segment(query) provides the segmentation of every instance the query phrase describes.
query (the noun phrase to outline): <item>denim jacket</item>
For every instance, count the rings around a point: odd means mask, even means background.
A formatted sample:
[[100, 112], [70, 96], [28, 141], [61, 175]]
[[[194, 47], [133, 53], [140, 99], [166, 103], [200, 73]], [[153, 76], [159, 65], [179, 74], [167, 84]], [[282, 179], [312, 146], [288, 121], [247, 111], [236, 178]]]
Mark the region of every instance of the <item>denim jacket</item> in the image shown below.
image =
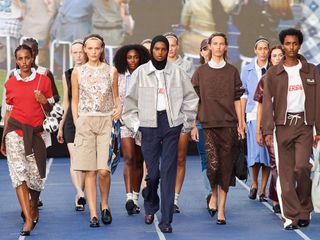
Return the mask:
[[[149, 127], [153, 128], [157, 127], [157, 112], [158, 80], [156, 76], [154, 68], [151, 61], [138, 67], [132, 74], [130, 83], [124, 103], [124, 108], [122, 118], [126, 126], [134, 132], [137, 132], [139, 127]], [[185, 72], [177, 66], [167, 61], [167, 65], [164, 69], [164, 76], [167, 100], [168, 105], [167, 114], [170, 127], [175, 127], [183, 124], [183, 132], [191, 131], [192, 123], [196, 116], [198, 103], [198, 98], [194, 90], [189, 77]]]
[[246, 113], [247, 113], [251, 112], [254, 108], [256, 104], [255, 99], [254, 101], [254, 96], [259, 80], [256, 71], [255, 66], [256, 58], [252, 58], [254, 59], [248, 64], [244, 66], [241, 72], [241, 79], [243, 87], [245, 90], [244, 95], [248, 97], [247, 98]]

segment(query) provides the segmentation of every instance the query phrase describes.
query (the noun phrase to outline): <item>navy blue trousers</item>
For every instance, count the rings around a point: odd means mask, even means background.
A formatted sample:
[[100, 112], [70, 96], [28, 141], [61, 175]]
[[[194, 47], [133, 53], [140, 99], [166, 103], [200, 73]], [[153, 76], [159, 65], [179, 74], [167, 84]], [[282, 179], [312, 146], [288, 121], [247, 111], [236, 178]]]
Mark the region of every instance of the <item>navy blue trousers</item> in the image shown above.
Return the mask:
[[[141, 148], [147, 167], [148, 173], [146, 177], [147, 186], [142, 193], [144, 200], [145, 214], [155, 214], [159, 209], [159, 204], [160, 200], [158, 194], [159, 180], [160, 182], [161, 204], [161, 210], [162, 218], [158, 225], [165, 227], [169, 225], [172, 221], [175, 189], [175, 185], [177, 169], [177, 163], [178, 143], [182, 125], [170, 128], [167, 116], [166, 111], [157, 112], [157, 128], [151, 128], [141, 127], [142, 139]], [[160, 157], [161, 159], [161, 165], [160, 162]]]

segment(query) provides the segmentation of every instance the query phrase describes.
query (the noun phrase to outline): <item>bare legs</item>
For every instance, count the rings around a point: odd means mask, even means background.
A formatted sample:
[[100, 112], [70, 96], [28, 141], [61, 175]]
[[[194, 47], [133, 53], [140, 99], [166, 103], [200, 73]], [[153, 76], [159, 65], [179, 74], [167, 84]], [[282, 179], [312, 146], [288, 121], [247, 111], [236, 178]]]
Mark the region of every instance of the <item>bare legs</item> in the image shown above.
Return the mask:
[[[181, 133], [179, 138], [178, 149], [178, 159], [177, 172], [175, 188], [175, 201], [174, 203], [177, 207], [178, 203], [178, 200], [184, 180], [186, 169], [186, 159], [188, 143], [189, 134]], [[175, 210], [175, 212], [179, 212], [181, 210]]]
[[86, 171], [85, 174], [85, 188], [87, 196], [88, 204], [89, 204], [90, 218], [91, 220], [94, 216], [98, 218], [96, 203], [97, 194], [95, 193], [97, 192], [96, 187], [96, 181], [97, 171]]
[[121, 138], [121, 143], [123, 154], [125, 164], [124, 167], [124, 177], [126, 192], [129, 193], [133, 191], [138, 192], [140, 191], [140, 189], [143, 173], [143, 157], [141, 152], [141, 148], [135, 144], [135, 140], [132, 138], [123, 138], [122, 140]]
[[111, 181], [110, 176], [110, 172], [106, 170], [99, 170], [97, 171], [86, 171], [85, 174], [85, 188], [87, 196], [88, 204], [89, 204], [90, 218], [91, 220], [94, 216], [98, 218], [96, 202], [97, 202], [97, 197], [96, 180], [97, 174], [99, 178], [99, 182], [101, 201], [101, 208], [104, 209], [109, 209], [108, 201], [109, 197], [110, 185]]
[[261, 187], [259, 193], [259, 195], [263, 195], [262, 194], [266, 195], [265, 192], [266, 192], [266, 188], [270, 172], [270, 167], [262, 166], [262, 172]]
[[34, 191], [36, 190], [29, 189], [29, 192], [31, 197], [30, 204], [31, 210], [31, 214], [32, 220], [37, 220], [39, 216], [38, 208], [38, 204], [40, 193], [39, 191]]
[[141, 151], [141, 147], [135, 144], [135, 139], [130, 137], [126, 137], [121, 139], [121, 146], [125, 164], [124, 166], [123, 173], [126, 191], [126, 202], [125, 207], [129, 215], [141, 213], [140, 212], [138, 201], [141, 183], [143, 175], [143, 157]]
[[[218, 211], [218, 215], [217, 218], [219, 220], [225, 220], [225, 209], [227, 194], [220, 186], [215, 185], [212, 189], [212, 195], [209, 204], [209, 209], [217, 209], [218, 195], [219, 197]], [[219, 190], [219, 196], [218, 194], [218, 188]]]
[[22, 211], [25, 217], [25, 221], [26, 220], [24, 225], [23, 228], [24, 231], [30, 231], [32, 228], [32, 220], [30, 203], [29, 196], [29, 191], [25, 181], [21, 185], [16, 188], [16, 192], [21, 208]]
[[[40, 193], [40, 192], [29, 189], [25, 181], [21, 185], [16, 188], [16, 192], [21, 208], [22, 211], [25, 217], [25, 223], [23, 229], [25, 231], [32, 231], [33, 221], [38, 219], [38, 209], [37, 205]], [[30, 193], [31, 199], [30, 201], [29, 197], [29, 193]]]
[[109, 209], [108, 201], [109, 197], [110, 188], [111, 182], [110, 176], [110, 172], [106, 170], [98, 170], [99, 184], [100, 188], [101, 204], [101, 209]]
[[251, 188], [259, 189], [258, 188], [258, 177], [260, 169], [260, 167], [262, 168], [262, 172], [261, 187], [259, 192], [259, 196], [263, 195], [261, 194], [265, 195], [266, 188], [269, 176], [270, 171], [270, 167], [265, 166], [260, 164], [254, 164], [252, 168], [252, 175], [253, 175], [252, 179], [252, 183]]
[[85, 173], [81, 171], [77, 171], [73, 170], [74, 152], [74, 145], [73, 143], [69, 143], [67, 144], [70, 156], [70, 174], [72, 182], [76, 190], [75, 202], [76, 206], [78, 205], [77, 202], [80, 197], [84, 197], [84, 193], [85, 177]]

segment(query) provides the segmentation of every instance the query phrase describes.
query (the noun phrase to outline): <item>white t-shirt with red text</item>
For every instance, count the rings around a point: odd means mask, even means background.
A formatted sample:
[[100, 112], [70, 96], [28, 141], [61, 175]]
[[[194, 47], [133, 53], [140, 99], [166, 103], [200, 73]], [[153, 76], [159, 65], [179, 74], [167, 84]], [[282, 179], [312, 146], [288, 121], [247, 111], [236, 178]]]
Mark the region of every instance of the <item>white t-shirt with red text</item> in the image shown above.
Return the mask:
[[291, 67], [284, 66], [284, 68], [288, 75], [288, 85], [287, 106], [287, 112], [294, 113], [304, 112], [305, 102], [305, 94], [300, 74], [300, 70], [302, 66], [301, 62], [299, 61], [300, 62], [296, 65]]

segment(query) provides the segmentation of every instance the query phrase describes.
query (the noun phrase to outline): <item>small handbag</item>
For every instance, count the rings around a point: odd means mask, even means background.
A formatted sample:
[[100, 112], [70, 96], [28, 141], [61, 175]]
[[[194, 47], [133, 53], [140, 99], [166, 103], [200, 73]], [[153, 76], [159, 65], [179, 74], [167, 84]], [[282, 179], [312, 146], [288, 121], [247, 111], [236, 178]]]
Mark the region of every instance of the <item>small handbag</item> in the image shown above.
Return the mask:
[[249, 171], [248, 170], [247, 158], [246, 153], [246, 139], [239, 139], [238, 142], [238, 156], [235, 160], [234, 167], [234, 172], [236, 177], [240, 180], [247, 180]]
[[[59, 124], [58, 119], [54, 117], [47, 114], [44, 109], [41, 103], [39, 103], [42, 110], [45, 116], [45, 118], [42, 125], [44, 130], [50, 133], [56, 132], [59, 128]], [[37, 88], [35, 91], [39, 91], [40, 82], [41, 82], [42, 75], [40, 73], [40, 78], [38, 83]]]

